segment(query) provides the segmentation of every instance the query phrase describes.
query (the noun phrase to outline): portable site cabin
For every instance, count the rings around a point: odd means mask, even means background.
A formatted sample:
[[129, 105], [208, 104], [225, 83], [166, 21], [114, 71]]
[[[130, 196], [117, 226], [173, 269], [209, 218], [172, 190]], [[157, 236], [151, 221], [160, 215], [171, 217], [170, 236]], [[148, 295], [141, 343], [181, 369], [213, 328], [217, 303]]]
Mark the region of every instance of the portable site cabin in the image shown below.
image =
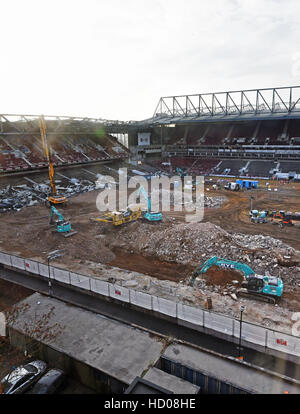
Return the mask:
[[248, 188], [246, 189], [253, 188], [258, 188], [258, 181], [250, 180], [245, 180], [239, 179], [241, 180], [236, 180], [236, 183], [239, 184], [240, 184], [241, 188]]

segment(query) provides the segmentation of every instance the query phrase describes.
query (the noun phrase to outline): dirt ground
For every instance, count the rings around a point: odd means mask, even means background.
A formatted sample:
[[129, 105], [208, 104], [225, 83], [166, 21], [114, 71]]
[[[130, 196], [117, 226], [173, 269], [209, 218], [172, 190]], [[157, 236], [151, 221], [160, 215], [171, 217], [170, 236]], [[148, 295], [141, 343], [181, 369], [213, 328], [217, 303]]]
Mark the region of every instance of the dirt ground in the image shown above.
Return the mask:
[[[126, 244], [120, 248], [113, 248], [112, 242], [123, 229], [107, 224], [93, 223], [89, 221], [89, 217], [96, 217], [99, 213], [96, 208], [97, 190], [72, 197], [68, 202], [68, 206], [62, 210], [65, 219], [71, 219], [72, 229], [78, 231], [76, 235], [66, 239], [55, 231], [49, 224], [49, 211], [43, 205], [33, 206], [18, 212], [10, 212], [0, 215], [0, 249], [18, 254], [27, 257], [37, 256], [45, 259], [48, 252], [57, 249], [64, 249], [64, 263], [69, 262], [87, 260], [105, 263], [127, 269], [140, 271], [158, 278], [177, 280], [181, 278], [183, 272], [188, 273], [193, 268], [183, 267], [175, 263], [164, 263], [154, 257], [146, 257], [132, 250], [128, 252]], [[213, 223], [230, 232], [236, 232], [248, 234], [261, 234], [268, 235], [281, 240], [296, 249], [300, 249], [300, 232], [298, 227], [281, 228], [270, 223], [260, 224], [254, 224], [249, 221], [250, 195], [254, 196], [253, 207], [258, 209], [287, 210], [296, 211], [300, 210], [300, 184], [284, 185], [277, 192], [255, 191], [232, 192], [223, 190], [217, 191], [210, 190], [209, 195], [226, 195], [228, 200], [221, 208], [206, 209], [203, 221]], [[152, 224], [154, 233], [157, 229], [167, 228], [178, 222], [184, 222], [184, 212], [172, 212], [164, 212], [163, 224]], [[132, 225], [124, 225], [132, 230]]]
[[240, 284], [244, 279], [241, 273], [238, 272], [233, 270], [226, 269], [222, 269], [217, 266], [212, 266], [202, 277], [206, 280], [206, 284], [208, 285], [225, 286], [230, 285], [233, 281], [237, 281]]
[[[138, 247], [132, 250], [132, 244], [119, 243], [114, 247], [114, 240], [118, 239], [120, 233], [134, 231], [140, 222], [119, 227], [115, 227], [109, 224], [95, 223], [90, 222], [89, 217], [98, 217], [99, 213], [96, 208], [96, 198], [99, 191], [92, 191], [71, 198], [68, 202], [68, 206], [62, 210], [65, 219], [71, 219], [72, 229], [79, 233], [67, 239], [56, 232], [49, 224], [49, 210], [42, 205], [29, 207], [19, 212], [11, 212], [0, 214], [0, 249], [27, 257], [38, 257], [44, 261], [49, 251], [57, 249], [64, 249], [64, 263], [82, 262], [86, 260], [108, 264], [126, 269], [138, 271], [158, 278], [174, 280], [182, 279], [182, 275], [190, 273], [195, 266], [181, 265], [177, 263], [168, 263], [160, 260], [156, 257], [150, 257], [144, 254], [140, 254]], [[235, 192], [223, 190], [213, 192], [209, 186], [205, 186], [208, 196], [221, 195], [226, 195], [228, 201], [219, 208], [206, 209], [203, 221], [213, 223], [230, 232], [242, 233], [251, 235], [260, 234], [271, 236], [284, 242], [298, 250], [300, 246], [300, 234], [299, 227], [290, 227], [281, 229], [277, 226], [270, 223], [260, 224], [254, 224], [249, 221], [250, 195], [254, 197], [253, 208], [260, 209], [300, 211], [300, 183], [280, 186], [276, 183], [278, 187], [278, 193], [263, 190]], [[185, 221], [185, 213], [171, 211], [163, 213], [163, 222], [159, 224], [151, 224], [153, 232], [164, 229]]]
[[[163, 222], [158, 224], [151, 224], [140, 221], [115, 228], [112, 224], [95, 223], [88, 219], [100, 215], [96, 207], [96, 199], [99, 191], [91, 191], [70, 198], [66, 207], [61, 210], [65, 219], [69, 219], [77, 234], [69, 238], [65, 238], [56, 232], [49, 224], [49, 211], [44, 205], [36, 205], [17, 212], [2, 213], [0, 217], [0, 250], [45, 262], [49, 252], [58, 249], [63, 250], [63, 257], [52, 263], [58, 267], [62, 265], [74, 271], [83, 272], [88, 263], [103, 263], [108, 269], [112, 266], [145, 274], [157, 279], [177, 282], [187, 280], [195, 268], [209, 257], [196, 256], [190, 261], [179, 261], [176, 253], [170, 255], [167, 261], [163, 255], [149, 254], [147, 248], [142, 247], [150, 236], [154, 237], [156, 232], [161, 237], [164, 232], [186, 222], [184, 212], [163, 212]], [[227, 201], [219, 207], [204, 210], [204, 223], [213, 223], [231, 234], [240, 233], [248, 235], [257, 235], [261, 234], [278, 239], [295, 249], [300, 250], [300, 240], [299, 221], [295, 226], [281, 229], [277, 226], [270, 223], [262, 224], [252, 224], [249, 219], [250, 197], [253, 196], [253, 208], [275, 210], [300, 211], [300, 183], [283, 184], [270, 182], [270, 187], [279, 191], [267, 191], [265, 182], [261, 182], [258, 190], [235, 192], [223, 190], [212, 190], [212, 182], [205, 186], [205, 194], [210, 197], [225, 196]], [[290, 285], [287, 283], [282, 305], [292, 311], [300, 310], [299, 301], [299, 284]], [[218, 268], [205, 275], [209, 285], [222, 286], [225, 275], [229, 282], [236, 280], [240, 281], [240, 274], [226, 275]], [[220, 236], [220, 249], [217, 256], [222, 257], [222, 241]], [[182, 244], [182, 252], [186, 249], [184, 242], [177, 241]], [[248, 254], [246, 249], [243, 253]]]

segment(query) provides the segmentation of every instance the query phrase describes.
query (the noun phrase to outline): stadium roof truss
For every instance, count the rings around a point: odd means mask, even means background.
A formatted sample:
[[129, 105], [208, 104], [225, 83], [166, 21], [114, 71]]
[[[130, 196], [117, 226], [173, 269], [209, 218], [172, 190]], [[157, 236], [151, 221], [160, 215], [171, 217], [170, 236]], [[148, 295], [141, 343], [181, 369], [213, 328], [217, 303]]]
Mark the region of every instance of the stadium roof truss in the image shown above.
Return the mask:
[[[47, 126], [47, 134], [56, 134], [61, 132], [65, 133], [88, 134], [103, 128], [108, 132], [115, 133], [126, 133], [135, 122], [131, 121], [126, 122], [120, 121], [113, 121], [96, 118], [61, 116], [44, 116]], [[7, 114], [0, 114], [0, 135], [23, 135], [37, 133], [39, 130], [39, 119], [40, 115]]]
[[[159, 125], [225, 121], [239, 120], [284, 119], [300, 118], [300, 85], [299, 86], [285, 87], [210, 93], [187, 95], [161, 97], [155, 110], [153, 117], [142, 121], [122, 121], [97, 118], [62, 116], [44, 116], [47, 126], [47, 134], [65, 133], [91, 134], [103, 127], [108, 133], [127, 133], [131, 130]], [[20, 135], [36, 133], [40, 130], [38, 120], [41, 115], [9, 114], [0, 114], [0, 135]]]
[[284, 87], [264, 89], [258, 89], [222, 92], [173, 96], [161, 97], [155, 110], [153, 117], [147, 120], [147, 123], [158, 124], [165, 124], [186, 122], [213, 121], [223, 120], [224, 121], [229, 121], [233, 119], [239, 120], [300, 118], [300, 86], [295, 86], [291, 87]]

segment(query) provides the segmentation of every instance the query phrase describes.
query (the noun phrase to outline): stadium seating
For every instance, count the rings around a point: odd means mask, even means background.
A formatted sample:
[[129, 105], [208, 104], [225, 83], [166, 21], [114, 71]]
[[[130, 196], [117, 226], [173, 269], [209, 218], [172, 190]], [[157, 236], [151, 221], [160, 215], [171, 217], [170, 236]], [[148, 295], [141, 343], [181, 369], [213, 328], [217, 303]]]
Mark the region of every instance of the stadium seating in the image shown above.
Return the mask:
[[[114, 137], [105, 136], [101, 138], [101, 145], [98, 143], [97, 138], [93, 139], [81, 136], [54, 136], [48, 135], [48, 141], [51, 148], [52, 160], [54, 165], [63, 165], [92, 162], [92, 161], [107, 160], [122, 159], [128, 155], [128, 150], [123, 147]], [[0, 138], [0, 171], [12, 171], [32, 169], [46, 167], [48, 164], [38, 136], [32, 135], [25, 136], [12, 134], [8, 136]]]

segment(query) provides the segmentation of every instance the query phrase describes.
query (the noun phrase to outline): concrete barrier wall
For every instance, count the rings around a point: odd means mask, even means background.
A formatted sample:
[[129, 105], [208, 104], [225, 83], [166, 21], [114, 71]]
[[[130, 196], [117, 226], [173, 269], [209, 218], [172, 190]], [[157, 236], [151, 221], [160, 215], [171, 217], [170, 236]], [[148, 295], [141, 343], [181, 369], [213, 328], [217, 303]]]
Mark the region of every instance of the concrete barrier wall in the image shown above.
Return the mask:
[[91, 291], [105, 296], [109, 296], [109, 285], [107, 282], [92, 278], [90, 280]]
[[232, 335], [233, 333], [233, 327], [232, 320], [229, 318], [223, 315], [217, 314], [212, 312], [204, 311], [204, 326], [210, 329], [216, 330], [216, 331], [224, 333], [228, 335]]
[[25, 264], [25, 270], [35, 274], [39, 274], [39, 269], [38, 262], [37, 262], [27, 259], [24, 260]]
[[70, 272], [70, 284], [74, 286], [78, 287], [82, 289], [91, 290], [90, 283], [90, 278], [76, 273]]
[[3, 264], [10, 266], [11, 266], [11, 256], [7, 254], [3, 253], [0, 253], [0, 263]]
[[47, 265], [39, 263], [38, 265], [39, 271], [39, 275], [45, 277], [49, 278], [49, 269]]
[[130, 289], [130, 303], [143, 308], [150, 310], [152, 310], [152, 299], [151, 295], [141, 292]]
[[24, 259], [20, 258], [21, 257], [11, 256], [11, 265], [16, 268], [21, 270], [25, 270], [25, 266]]
[[70, 274], [68, 271], [56, 268], [51, 266], [50, 268], [50, 272], [53, 271], [54, 275], [54, 279], [58, 281], [63, 283], [70, 284]]
[[154, 296], [152, 296], [152, 304], [153, 308], [152, 310], [166, 315], [171, 316], [175, 318], [177, 317], [176, 302], [171, 301], [166, 299]]
[[195, 325], [196, 326], [203, 326], [203, 310], [199, 308], [195, 308], [181, 303], [178, 303], [177, 308], [177, 318], [181, 320], [186, 321]]
[[[250, 342], [258, 344], [264, 346], [266, 346], [267, 342], [266, 333], [266, 329], [262, 327], [243, 322], [242, 325], [242, 338], [245, 339]], [[240, 327], [240, 322], [239, 324], [239, 329]], [[238, 332], [238, 337], [239, 335], [239, 330]]]
[[268, 337], [267, 344], [268, 348], [269, 348], [283, 352], [288, 353], [299, 356], [300, 358], [300, 338], [288, 335], [275, 331], [268, 330], [268, 334], [267, 332]]
[[109, 286], [109, 296], [115, 299], [117, 299], [124, 302], [130, 302], [129, 289], [122, 287], [118, 285], [108, 284]]
[[[50, 277], [62, 283], [68, 284], [125, 302], [175, 318], [179, 321], [186, 322], [194, 329], [205, 328], [238, 338], [240, 335], [240, 321], [230, 317], [216, 313], [207, 311], [170, 300], [140, 292], [133, 289], [129, 289], [100, 280], [51, 266], [50, 265], [49, 270], [47, 265], [26, 259], [0, 252], [0, 263], [9, 266], [48, 278], [50, 269]], [[246, 322], [242, 322], [242, 339], [250, 343], [256, 344], [275, 351], [278, 351], [297, 356], [300, 356], [300, 337], [293, 336], [265, 328], [261, 326]]]

